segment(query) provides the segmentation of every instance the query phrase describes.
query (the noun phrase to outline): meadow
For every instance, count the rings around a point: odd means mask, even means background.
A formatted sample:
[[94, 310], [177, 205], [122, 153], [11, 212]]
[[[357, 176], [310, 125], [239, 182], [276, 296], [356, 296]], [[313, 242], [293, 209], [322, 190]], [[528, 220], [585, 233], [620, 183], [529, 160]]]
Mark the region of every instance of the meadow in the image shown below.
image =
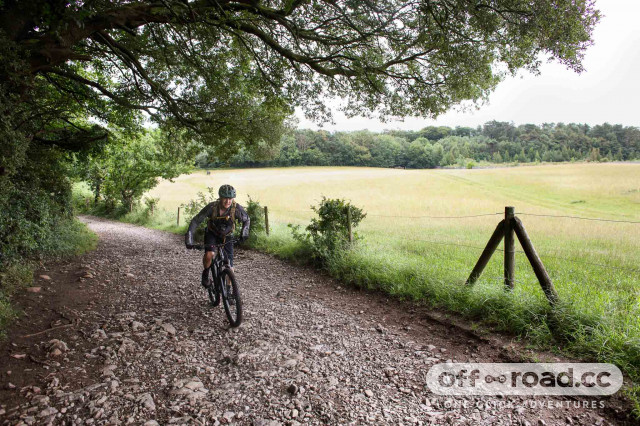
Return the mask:
[[[239, 203], [246, 203], [248, 196], [269, 208], [272, 232], [255, 243], [257, 248], [285, 257], [295, 258], [297, 242], [292, 239], [287, 223], [305, 225], [314, 214], [311, 209], [322, 197], [346, 199], [368, 213], [357, 231], [361, 238], [352, 251], [328, 266], [329, 273], [347, 282], [416, 300], [465, 315], [472, 322], [483, 322], [528, 338], [530, 342], [545, 346], [557, 346], [588, 358], [616, 363], [633, 377], [640, 378], [640, 164], [581, 163], [486, 169], [408, 170], [341, 167], [319, 167], [221, 170], [199, 171], [159, 185], [149, 195], [160, 199], [160, 208], [174, 213], [179, 205], [195, 197], [197, 192], [226, 183], [237, 187]], [[503, 216], [505, 206], [514, 206], [518, 217], [522, 220], [561, 298], [561, 306], [555, 314], [565, 334], [562, 339], [552, 335], [547, 325], [550, 308], [520, 246], [516, 242], [516, 285], [512, 292], [503, 291], [503, 255], [498, 249], [475, 287], [469, 288], [464, 283], [494, 229]]]

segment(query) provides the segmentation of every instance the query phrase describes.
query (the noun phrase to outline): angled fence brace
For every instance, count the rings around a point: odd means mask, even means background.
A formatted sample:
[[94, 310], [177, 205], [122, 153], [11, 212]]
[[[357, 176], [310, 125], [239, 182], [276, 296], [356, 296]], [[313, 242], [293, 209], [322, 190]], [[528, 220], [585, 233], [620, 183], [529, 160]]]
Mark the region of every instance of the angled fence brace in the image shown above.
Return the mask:
[[480, 276], [488, 263], [491, 257], [502, 240], [504, 236], [504, 226], [505, 220], [502, 220], [497, 226], [489, 241], [486, 246], [466, 282], [467, 285], [473, 285]]
[[474, 284], [480, 276], [502, 239], [505, 238], [505, 252], [504, 269], [505, 285], [508, 290], [513, 289], [514, 278], [515, 252], [515, 243], [513, 235], [515, 233], [532, 267], [545, 295], [552, 306], [558, 302], [558, 295], [548, 274], [527, 233], [520, 219], [514, 216], [514, 207], [505, 207], [505, 218], [499, 223], [482, 253], [465, 284], [470, 286]]
[[558, 295], [552, 282], [544, 266], [531, 241], [522, 223], [519, 218], [514, 217], [515, 232], [518, 238], [540, 284], [549, 302], [553, 307], [558, 301]]

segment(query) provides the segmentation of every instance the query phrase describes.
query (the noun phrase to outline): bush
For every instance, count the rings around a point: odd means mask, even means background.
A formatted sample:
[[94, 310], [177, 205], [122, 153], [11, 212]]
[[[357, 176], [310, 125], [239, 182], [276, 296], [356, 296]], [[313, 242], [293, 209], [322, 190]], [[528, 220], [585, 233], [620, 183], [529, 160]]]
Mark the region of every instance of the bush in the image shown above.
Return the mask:
[[160, 200], [159, 198], [147, 197], [145, 197], [144, 202], [146, 208], [146, 212], [150, 215], [152, 216], [157, 209], [158, 204]]
[[[350, 212], [352, 229], [356, 227], [366, 215], [361, 209], [354, 206], [342, 199], [328, 199], [324, 196], [318, 206], [311, 206], [312, 210], [318, 214], [319, 218], [312, 219], [310, 224], [305, 228], [306, 232], [300, 232], [300, 226], [289, 225], [295, 239], [307, 246], [310, 250], [314, 261], [323, 264], [340, 252], [347, 249], [349, 245], [348, 236], [348, 212]], [[353, 233], [354, 241], [358, 239], [357, 233]]]
[[211, 187], [207, 187], [206, 192], [198, 192], [195, 198], [187, 202], [180, 205], [184, 212], [184, 218], [187, 223], [191, 221], [204, 207], [214, 201], [218, 198], [217, 194], [217, 190]]
[[258, 234], [265, 232], [264, 209], [259, 203], [260, 202], [255, 201], [249, 196], [246, 209], [248, 214], [250, 218], [250, 231], [249, 237], [251, 240], [255, 239]]

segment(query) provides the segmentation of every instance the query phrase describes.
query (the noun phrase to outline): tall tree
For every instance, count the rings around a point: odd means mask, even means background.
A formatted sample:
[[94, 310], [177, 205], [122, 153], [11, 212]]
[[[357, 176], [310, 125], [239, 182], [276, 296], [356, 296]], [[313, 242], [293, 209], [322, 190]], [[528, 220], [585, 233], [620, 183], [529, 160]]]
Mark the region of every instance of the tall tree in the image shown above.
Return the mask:
[[312, 115], [320, 116], [325, 112], [320, 93], [345, 97], [349, 114], [376, 112], [381, 114], [435, 116], [464, 99], [481, 100], [496, 86], [504, 72], [524, 68], [536, 70], [543, 53], [578, 71], [598, 15], [590, 0], [553, 0], [532, 2], [523, 0], [424, 0], [418, 1], [382, 0], [377, 2], [308, 0], [29, 0], [6, 0], [0, 4], [0, 27], [5, 54], [12, 56], [11, 66], [1, 67], [2, 81], [10, 81], [7, 90], [30, 102], [31, 118], [48, 111], [37, 127], [39, 142], [77, 147], [105, 135], [98, 129], [77, 124], [77, 117], [93, 116], [104, 122], [131, 123], [130, 111], [143, 111], [161, 126], [181, 129], [188, 137], [204, 136], [204, 140], [232, 153], [241, 144], [251, 146], [256, 140], [273, 137], [273, 127], [278, 127], [292, 106], [301, 106]]

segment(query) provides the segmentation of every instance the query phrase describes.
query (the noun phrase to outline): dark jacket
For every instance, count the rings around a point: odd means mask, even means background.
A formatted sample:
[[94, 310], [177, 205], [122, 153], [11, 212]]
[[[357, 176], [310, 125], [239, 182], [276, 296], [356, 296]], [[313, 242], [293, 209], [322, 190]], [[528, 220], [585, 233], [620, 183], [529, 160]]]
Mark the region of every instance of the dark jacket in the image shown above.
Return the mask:
[[[214, 201], [203, 208], [191, 221], [187, 232], [185, 236], [185, 245], [194, 245], [194, 234], [198, 226], [206, 219], [208, 219], [208, 227], [209, 231], [220, 237], [225, 236], [231, 233], [233, 229], [232, 220], [220, 219], [211, 220], [214, 213], [214, 205], [218, 202]], [[242, 223], [241, 238], [246, 239], [249, 235], [250, 219], [245, 209], [241, 205], [236, 203], [235, 220]], [[231, 207], [228, 208], [222, 216], [229, 216], [231, 212]], [[220, 212], [215, 212], [216, 218]]]

